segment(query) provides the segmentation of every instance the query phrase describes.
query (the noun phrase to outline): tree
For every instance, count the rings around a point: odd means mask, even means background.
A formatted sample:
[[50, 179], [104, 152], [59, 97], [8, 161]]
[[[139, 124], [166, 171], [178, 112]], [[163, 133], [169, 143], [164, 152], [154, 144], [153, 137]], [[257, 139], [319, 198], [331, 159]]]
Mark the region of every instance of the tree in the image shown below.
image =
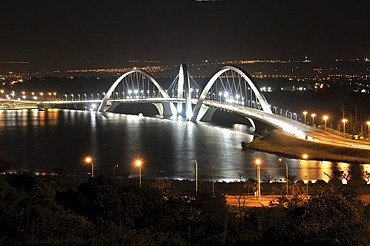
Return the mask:
[[156, 189], [160, 190], [161, 191], [163, 195], [168, 196], [169, 194], [170, 189], [171, 185], [171, 181], [165, 179], [161, 179], [157, 178], [156, 180], [155, 178], [155, 183], [153, 183], [153, 187]]
[[3, 183], [1, 191], [3, 200], [0, 207], [0, 217], [3, 219], [1, 224], [7, 227], [0, 231], [7, 234], [1, 237], [7, 242], [16, 242], [36, 244], [41, 243], [45, 243], [49, 244], [54, 241], [62, 240], [73, 243], [77, 241], [86, 241], [86, 236], [91, 230], [91, 224], [81, 217], [64, 211], [55, 201], [55, 191], [49, 182], [47, 182], [41, 177], [36, 176], [31, 173], [14, 174], [7, 177], [7, 183]]
[[219, 196], [213, 197], [209, 194], [198, 194], [195, 200], [191, 200], [190, 204], [193, 212], [193, 218], [189, 227], [189, 231], [188, 238], [190, 243], [203, 244], [213, 244], [226, 241], [226, 234], [227, 230], [229, 213], [226, 205], [225, 196]]
[[304, 205], [304, 213], [302, 216], [302, 222], [300, 228], [300, 232], [302, 236], [302, 241], [311, 244], [316, 243], [329, 243], [337, 245], [368, 245], [370, 241], [368, 230], [369, 223], [365, 220], [363, 203], [359, 199], [347, 196], [339, 190], [332, 187], [310, 200]]

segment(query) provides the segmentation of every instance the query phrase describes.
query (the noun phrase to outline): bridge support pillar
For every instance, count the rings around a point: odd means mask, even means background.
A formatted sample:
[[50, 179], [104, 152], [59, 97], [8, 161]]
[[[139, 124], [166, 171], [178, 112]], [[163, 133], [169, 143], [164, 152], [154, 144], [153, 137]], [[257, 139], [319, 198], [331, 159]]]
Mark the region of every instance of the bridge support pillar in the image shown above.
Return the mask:
[[176, 109], [173, 103], [171, 102], [163, 102], [159, 103], [153, 103], [156, 108], [157, 108], [159, 115], [164, 116], [166, 117], [175, 115], [176, 113]]
[[[179, 74], [178, 93], [178, 98], [183, 98], [185, 97], [185, 115], [187, 121], [191, 120], [192, 114], [191, 94], [189, 77], [186, 64], [182, 64], [180, 65]], [[178, 110], [182, 110], [182, 105], [180, 104], [179, 103]], [[185, 92], [185, 96], [184, 96], [183, 97], [183, 92]]]
[[198, 115], [198, 119], [202, 121], [211, 121], [214, 114], [217, 109], [216, 108], [206, 107], [208, 106], [203, 106], [200, 111]]

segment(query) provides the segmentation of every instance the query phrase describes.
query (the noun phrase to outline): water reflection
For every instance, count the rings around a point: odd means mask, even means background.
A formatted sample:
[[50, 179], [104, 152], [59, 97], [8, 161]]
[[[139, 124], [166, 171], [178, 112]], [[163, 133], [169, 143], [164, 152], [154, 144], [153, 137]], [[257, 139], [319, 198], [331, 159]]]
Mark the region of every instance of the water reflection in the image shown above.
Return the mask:
[[[143, 177], [157, 178], [195, 179], [195, 169], [194, 158], [199, 164], [199, 178], [205, 180], [234, 181], [256, 179], [257, 175], [255, 161], [258, 157], [262, 160], [261, 169], [261, 178], [273, 181], [286, 181], [286, 167], [284, 162], [279, 161], [280, 156], [256, 151], [243, 151], [241, 147], [241, 141], [251, 142], [253, 138], [248, 132], [248, 128], [240, 124], [228, 126], [218, 126], [208, 123], [200, 123], [186, 122], [179, 118], [169, 119], [150, 118], [141, 116], [114, 114], [108, 113], [104, 115], [91, 111], [63, 110], [49, 110], [45, 111], [31, 110], [9, 110], [0, 112], [0, 160], [13, 163], [15, 169], [22, 169], [50, 172], [57, 168], [62, 169], [67, 173], [80, 175], [90, 172], [89, 168], [84, 165], [82, 159], [86, 155], [92, 155], [97, 172], [104, 172], [110, 175], [117, 164], [116, 177], [137, 177], [137, 170], [132, 164], [135, 159], [139, 157], [143, 159], [145, 164], [142, 171]], [[350, 178], [361, 178], [364, 171], [370, 172], [370, 164], [361, 164], [336, 163], [325, 161], [302, 160], [285, 158], [290, 176], [297, 180], [311, 181], [322, 180], [328, 181], [334, 170], [342, 170], [346, 173], [351, 172]]]

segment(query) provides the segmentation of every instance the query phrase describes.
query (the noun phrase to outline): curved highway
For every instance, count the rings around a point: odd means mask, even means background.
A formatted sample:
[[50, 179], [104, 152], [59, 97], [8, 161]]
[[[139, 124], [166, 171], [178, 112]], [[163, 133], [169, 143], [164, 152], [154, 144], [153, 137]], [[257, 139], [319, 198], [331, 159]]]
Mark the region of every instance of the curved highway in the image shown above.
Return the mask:
[[231, 111], [253, 119], [262, 121], [275, 127], [280, 128], [290, 135], [301, 139], [305, 139], [308, 141], [326, 144], [334, 146], [370, 150], [370, 141], [360, 140], [354, 140], [345, 138], [322, 130], [302, 123], [298, 121], [279, 115], [264, 112], [264, 111], [256, 109], [244, 107], [243, 105], [235, 105], [219, 102], [206, 100], [202, 103], [205, 105]]

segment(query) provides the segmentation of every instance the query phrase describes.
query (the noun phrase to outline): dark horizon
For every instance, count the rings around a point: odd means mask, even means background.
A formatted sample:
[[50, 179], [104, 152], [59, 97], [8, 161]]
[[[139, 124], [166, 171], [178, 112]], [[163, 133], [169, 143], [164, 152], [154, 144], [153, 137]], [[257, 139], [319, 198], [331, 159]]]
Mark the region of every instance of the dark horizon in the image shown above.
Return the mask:
[[294, 60], [303, 59], [306, 54], [312, 59], [357, 58], [365, 58], [370, 56], [367, 10], [365, 1], [356, 2], [356, 4], [342, 3], [332, 1], [303, 3], [292, 1], [279, 2], [270, 0], [261, 2], [248, 2], [240, 0], [214, 1], [163, 0], [153, 1], [106, 2], [94, 5], [77, 2], [59, 1], [51, 3], [46, 1], [30, 2], [3, 2], [2, 21], [0, 25], [3, 34], [0, 40], [0, 61], [27, 61], [33, 70], [40, 70], [103, 67], [122, 67], [127, 61], [134, 60], [164, 61], [175, 64], [188, 63], [204, 60], [257, 59], [271, 59]]
[[[324, 59], [316, 60], [306, 55], [300, 59], [294, 60], [270, 59], [246, 59], [238, 60], [234, 59], [226, 60], [200, 60], [193, 63], [172, 63], [165, 61], [125, 61], [119, 66], [109, 66], [105, 65], [99, 66], [93, 66], [69, 67], [65, 68], [61, 67], [50, 67], [46, 68], [39, 67], [35, 67], [32, 63], [23, 61], [19, 62], [13, 61], [0, 61], [0, 75], [4, 76], [11, 75], [21, 76], [25, 78], [49, 76], [76, 76], [84, 74], [88, 76], [116, 76], [130, 69], [138, 68], [145, 70], [153, 75], [164, 76], [168, 76], [175, 75], [180, 64], [186, 64], [194, 76], [211, 76], [216, 69], [226, 65], [232, 65], [243, 69], [252, 76], [261, 77], [261, 75], [267, 76], [271, 76], [275, 75], [279, 76], [286, 75], [292, 78], [294, 77], [304, 79], [327, 77], [331, 74], [335, 77], [340, 74], [346, 77], [352, 75], [360, 75], [364, 78], [370, 77], [370, 60], [366, 58], [359, 58], [343, 59], [339, 58], [333, 59]], [[315, 70], [320, 69], [320, 74]]]

